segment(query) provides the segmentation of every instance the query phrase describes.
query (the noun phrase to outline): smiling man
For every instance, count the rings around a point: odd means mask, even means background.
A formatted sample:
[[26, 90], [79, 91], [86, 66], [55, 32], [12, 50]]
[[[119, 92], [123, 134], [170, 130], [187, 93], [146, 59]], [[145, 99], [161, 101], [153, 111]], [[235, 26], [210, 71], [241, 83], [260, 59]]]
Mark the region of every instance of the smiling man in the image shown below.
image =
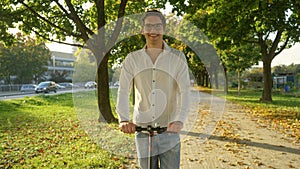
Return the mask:
[[[146, 12], [142, 19], [142, 33], [146, 40], [146, 44], [144, 48], [140, 50], [132, 52], [126, 57], [123, 63], [119, 82], [120, 84], [118, 92], [117, 111], [119, 117], [120, 127], [121, 131], [125, 133], [135, 133], [138, 158], [140, 167], [144, 169], [154, 168], [169, 169], [177, 169], [180, 165], [180, 140], [179, 133], [183, 127], [183, 125], [189, 111], [189, 86], [190, 82], [187, 63], [183, 53], [175, 49], [169, 47], [163, 40], [163, 36], [166, 30], [166, 18], [158, 11], [155, 10]], [[130, 118], [129, 97], [132, 83], [135, 91], [135, 102], [132, 121]], [[154, 129], [159, 128], [159, 131], [144, 132], [136, 130], [138, 127]], [[148, 162], [151, 156], [151, 164]]]

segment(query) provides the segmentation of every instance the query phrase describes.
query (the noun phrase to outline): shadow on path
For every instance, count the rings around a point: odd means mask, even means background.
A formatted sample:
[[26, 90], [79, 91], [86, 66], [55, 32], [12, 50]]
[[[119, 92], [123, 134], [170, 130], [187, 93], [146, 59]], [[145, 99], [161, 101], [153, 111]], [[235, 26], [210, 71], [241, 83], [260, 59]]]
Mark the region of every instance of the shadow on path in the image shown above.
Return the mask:
[[209, 135], [204, 134], [200, 133], [193, 132], [181, 131], [181, 134], [189, 136], [197, 137], [201, 138], [205, 138], [213, 140], [217, 140], [227, 142], [234, 142], [240, 144], [244, 144], [250, 146], [256, 147], [273, 150], [282, 152], [291, 153], [295, 154], [300, 155], [300, 149], [291, 148], [279, 145], [274, 145], [266, 143], [254, 142], [248, 140], [244, 140], [235, 138], [231, 138], [223, 136]]

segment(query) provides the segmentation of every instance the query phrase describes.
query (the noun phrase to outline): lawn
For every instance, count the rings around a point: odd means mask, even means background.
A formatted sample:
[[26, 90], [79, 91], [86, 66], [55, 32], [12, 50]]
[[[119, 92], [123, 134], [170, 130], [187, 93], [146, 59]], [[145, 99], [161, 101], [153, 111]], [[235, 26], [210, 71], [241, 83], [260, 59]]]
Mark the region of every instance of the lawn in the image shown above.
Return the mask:
[[90, 138], [79, 125], [78, 117], [74, 110], [72, 94], [63, 94], [52, 96], [40, 95], [34, 97], [4, 101], [0, 101], [0, 168], [114, 168], [121, 168], [128, 164], [128, 160], [121, 156], [115, 155], [110, 152], [104, 151], [96, 144]]

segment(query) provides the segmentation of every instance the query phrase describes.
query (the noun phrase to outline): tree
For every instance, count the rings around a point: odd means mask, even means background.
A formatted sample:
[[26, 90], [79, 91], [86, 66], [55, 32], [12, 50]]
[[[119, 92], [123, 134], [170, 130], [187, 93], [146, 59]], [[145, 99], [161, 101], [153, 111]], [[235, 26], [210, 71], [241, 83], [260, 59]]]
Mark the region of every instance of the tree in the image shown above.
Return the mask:
[[254, 43], [258, 45], [260, 49], [261, 59], [263, 63], [263, 81], [264, 83], [261, 101], [272, 102], [272, 87], [271, 64], [272, 60], [282, 51], [295, 43], [300, 41], [299, 37], [300, 31], [300, 2], [296, 0], [267, 0], [263, 1], [261, 0], [249, 1], [241, 3], [239, 0], [228, 1], [224, 0], [214, 1], [188, 1], [187, 4], [184, 0], [178, 1], [169, 0], [173, 6], [174, 5], [176, 11], [180, 14], [184, 12], [196, 20], [208, 36], [209, 38], [216, 39], [226, 45], [233, 45], [241, 42], [250, 43]]
[[[90, 49], [95, 57], [97, 62], [97, 74], [95, 78], [98, 84], [98, 104], [101, 114], [99, 117], [99, 121], [102, 117], [108, 122], [112, 122], [117, 120], [112, 113], [109, 101], [109, 93], [108, 64], [110, 47], [114, 46], [116, 40], [120, 32], [125, 14], [125, 9], [127, 14], [138, 13], [143, 12], [145, 7], [150, 5], [153, 1], [147, 2], [141, 0], [137, 1], [132, 1], [122, 0], [118, 1], [112, 0], [92, 0], [79, 1], [65, 0], [64, 1], [58, 0], [31, 0], [27, 1], [19, 0], [11, 0], [10, 3], [4, 4], [1, 8], [3, 9], [14, 4], [15, 10], [23, 14], [18, 18], [19, 29], [28, 34], [33, 33], [38, 37], [43, 40], [67, 44], [74, 46]], [[109, 29], [104, 28], [105, 25], [113, 20], [117, 20], [116, 24], [111, 26]], [[68, 43], [64, 42], [67, 36], [72, 37], [77, 43]]]
[[95, 79], [95, 77], [89, 72], [95, 72], [94, 67], [95, 69], [95, 63], [96, 65], [95, 59], [91, 52], [86, 50], [82, 51], [83, 50], [78, 50], [75, 54], [76, 60], [74, 63], [77, 73], [76, 72], [73, 76], [73, 79], [77, 79], [81, 80], [77, 82], [81, 82], [94, 81]]
[[8, 29], [14, 27], [13, 23], [17, 21], [16, 19], [19, 13], [17, 12], [12, 12], [13, 8], [14, 7], [7, 5], [10, 4], [10, 0], [2, 0], [0, 3], [0, 24], [1, 29], [0, 30], [0, 42], [4, 43], [4, 45], [11, 45], [14, 41], [14, 37], [10, 32], [9, 34]]
[[222, 59], [222, 61], [226, 68], [228, 68], [225, 70], [229, 72], [232, 71], [237, 72], [238, 88], [238, 93], [240, 96], [241, 82], [241, 76], [242, 72], [251, 67], [253, 64], [258, 63], [259, 57], [259, 52], [258, 47], [254, 44], [244, 44], [240, 43], [232, 46], [231, 45], [229, 49], [225, 49], [220, 51], [220, 55]]
[[[194, 25], [185, 19], [181, 20], [176, 15], [169, 15], [168, 20], [167, 34], [165, 37], [166, 41], [174, 48], [176, 48], [181, 51], [186, 55], [189, 67], [193, 74], [192, 80], [196, 80], [197, 84], [211, 88], [214, 87], [218, 90], [219, 84], [218, 76], [223, 73], [220, 70], [220, 59], [216, 54], [215, 50], [208, 40], [206, 36]], [[209, 74], [211, 75], [209, 79]]]
[[250, 70], [246, 71], [244, 76], [248, 81], [248, 85], [251, 87], [258, 88], [262, 88], [263, 84], [262, 85], [263, 77], [263, 68], [254, 68]]
[[295, 74], [300, 73], [300, 64], [292, 64], [288, 65], [281, 65], [275, 66], [272, 68], [273, 74], [277, 75], [284, 74]]
[[10, 76], [14, 76], [17, 78], [13, 81], [20, 84], [36, 82], [41, 79], [44, 73], [47, 69], [46, 67], [50, 58], [50, 52], [48, 48], [43, 43], [39, 44], [33, 39], [28, 36], [22, 36], [19, 32], [16, 36], [17, 42], [12, 45], [8, 47], [3, 47], [2, 52], [0, 56], [0, 71], [2, 74], [1, 76], [5, 78], [6, 83], [11, 83]]

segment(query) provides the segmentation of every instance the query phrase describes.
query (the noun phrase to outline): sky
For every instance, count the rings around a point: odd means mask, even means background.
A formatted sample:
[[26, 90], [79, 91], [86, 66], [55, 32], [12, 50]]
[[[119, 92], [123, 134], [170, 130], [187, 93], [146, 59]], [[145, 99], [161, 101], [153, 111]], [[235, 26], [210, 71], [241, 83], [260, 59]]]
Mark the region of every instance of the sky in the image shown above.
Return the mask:
[[73, 51], [73, 47], [69, 45], [67, 45], [56, 43], [46, 43], [46, 45], [49, 49], [51, 51], [56, 51], [66, 53], [72, 53]]
[[[295, 45], [288, 49], [284, 49], [279, 55], [275, 56], [276, 57], [272, 60], [271, 67], [282, 65], [288, 65], [286, 66], [293, 64], [300, 64], [300, 43], [295, 44]], [[263, 67], [263, 64], [261, 60], [258, 65], [254, 65], [253, 67]]]
[[280, 65], [284, 64], [285, 65], [289, 65], [293, 63], [296, 64], [300, 64], [300, 43], [299, 43], [297, 44], [296, 44], [292, 47], [290, 49], [286, 49], [283, 51], [273, 59], [272, 64], [272, 66]]

